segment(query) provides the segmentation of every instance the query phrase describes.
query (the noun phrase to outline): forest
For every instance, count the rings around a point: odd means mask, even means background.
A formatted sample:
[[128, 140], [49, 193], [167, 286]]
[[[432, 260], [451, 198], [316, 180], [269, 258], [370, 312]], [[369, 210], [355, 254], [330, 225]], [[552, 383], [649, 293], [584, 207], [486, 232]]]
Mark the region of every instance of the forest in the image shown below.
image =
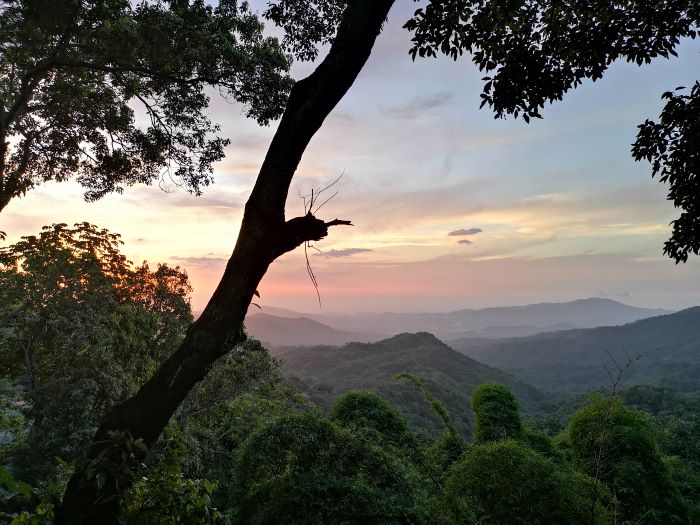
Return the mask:
[[[119, 522], [131, 524], [213, 523], [455, 523], [532, 524], [695, 523], [700, 517], [700, 399], [696, 385], [684, 394], [673, 388], [641, 385], [622, 389], [615, 383], [580, 396], [549, 396], [505, 373], [462, 356], [429, 334], [406, 334], [372, 345], [322, 348], [323, 357], [303, 348], [273, 355], [259, 342], [251, 338], [223, 357], [180, 406], [153, 447], [122, 433], [109, 436], [120, 443], [120, 456], [100, 456], [86, 468], [99, 482], [119, 469], [132, 478], [130, 487], [119, 495]], [[192, 321], [188, 276], [178, 267], [133, 265], [120, 252], [120, 236], [83, 222], [72, 227], [58, 223], [0, 251], [0, 311], [3, 321], [0, 345], [3, 375], [0, 446], [3, 519], [11, 524], [50, 524], [75, 464], [81, 461], [104, 411], [134, 393], [176, 348]], [[298, 374], [308, 367], [327, 384], [310, 386]], [[373, 360], [348, 369], [347, 360], [367, 351]], [[379, 379], [388, 366], [394, 371], [382, 385]], [[289, 374], [282, 369], [285, 356], [294, 367]]]
[[[307, 147], [362, 71], [395, 3], [391, 0], [269, 0], [258, 10], [235, 0], [5, 0], [0, 3], [0, 221], [14, 204], [41, 187], [73, 181], [97, 207], [105, 196], [167, 181], [196, 197], [212, 189], [214, 170], [231, 146], [209, 108], [214, 92], [243, 108], [241, 117], [276, 128], [242, 212], [239, 234], [217, 287], [201, 312], [192, 312], [193, 285], [180, 265], [129, 261], [120, 235], [90, 222], [51, 222], [33, 234], [17, 236], [9, 224], [0, 226], [0, 522], [11, 524], [494, 524], [700, 524], [700, 390], [695, 372], [700, 351], [697, 307], [614, 327], [532, 334], [522, 340], [457, 339], [449, 345], [428, 332], [402, 333], [371, 343], [271, 348], [247, 332], [248, 312], [259, 307], [261, 281], [277, 258], [354, 226], [350, 219], [321, 219], [329, 195], [303, 195], [304, 215], [286, 216], [290, 185]], [[415, 61], [443, 56], [472, 61], [482, 77], [481, 106], [498, 118], [541, 119], [543, 109], [583, 83], [600, 79], [615, 61], [643, 66], [657, 59], [670, 59], [700, 31], [700, 8], [696, 1], [426, 0], [418, 3], [403, 27], [412, 35], [405, 51]], [[680, 214], [670, 225], [663, 255], [680, 266], [700, 252], [700, 83], [668, 88], [659, 117], [639, 124], [630, 156], [651, 166], [651, 175], [668, 186], [668, 199]], [[314, 66], [308, 77], [294, 79], [294, 63]], [[613, 356], [601, 341], [635, 346]], [[318, 284], [306, 254], [308, 275], [317, 294]]]

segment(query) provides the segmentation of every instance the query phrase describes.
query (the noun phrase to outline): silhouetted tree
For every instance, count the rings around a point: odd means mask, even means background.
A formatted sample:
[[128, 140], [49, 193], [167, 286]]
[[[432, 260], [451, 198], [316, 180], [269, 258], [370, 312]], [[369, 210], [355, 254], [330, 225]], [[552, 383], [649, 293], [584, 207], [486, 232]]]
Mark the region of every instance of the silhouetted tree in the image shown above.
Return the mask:
[[[0, 6], [0, 213], [10, 201], [44, 181], [76, 178], [86, 190], [85, 197], [90, 201], [134, 183], [173, 182], [197, 194], [211, 181], [212, 163], [221, 159], [227, 140], [215, 135], [220, 129], [203, 114], [210, 100], [204, 91], [206, 85], [216, 86], [223, 94], [246, 105], [246, 114], [264, 125], [281, 114], [292, 80], [286, 75], [290, 64], [277, 40], [263, 36], [260, 19], [237, 1], [221, 0], [215, 8], [202, 1], [191, 2], [176, 0], [133, 2], [126, 0], [4, 0]], [[146, 116], [146, 125], [139, 125], [134, 107], [139, 105]]]
[[[212, 364], [246, 338], [241, 324], [257, 286], [272, 261], [308, 241], [325, 238], [329, 227], [348, 221], [323, 221], [310, 214], [285, 220], [285, 203], [292, 178], [310, 140], [355, 80], [364, 65], [394, 0], [327, 0], [310, 3], [302, 0], [274, 0], [265, 15], [284, 30], [283, 44], [289, 52], [301, 59], [315, 58], [318, 44], [331, 43], [328, 53], [311, 75], [295, 83], [247, 204], [237, 242], [220, 283], [200, 318], [190, 329], [181, 347], [135, 396], [112, 410], [103, 422], [88, 453], [86, 466], [113, 447], [109, 436], [115, 431], [124, 432], [152, 445], [190, 389], [205, 376]], [[617, 2], [521, 0], [506, 3], [487, 0], [429, 0], [405, 26], [414, 33], [412, 56], [435, 56], [440, 52], [456, 58], [467, 51], [481, 70], [486, 72], [483, 100], [500, 116], [539, 117], [544, 103], [558, 99], [585, 79], [598, 79], [613, 61], [620, 59], [643, 64], [655, 57], [672, 55], [680, 39], [697, 33], [698, 9], [695, 0], [668, 0], [659, 5], [642, 0], [624, 0]], [[75, 470], [57, 517], [60, 523], [86, 521], [114, 523], [116, 495], [128, 482], [115, 475], [99, 485], [85, 467]]]

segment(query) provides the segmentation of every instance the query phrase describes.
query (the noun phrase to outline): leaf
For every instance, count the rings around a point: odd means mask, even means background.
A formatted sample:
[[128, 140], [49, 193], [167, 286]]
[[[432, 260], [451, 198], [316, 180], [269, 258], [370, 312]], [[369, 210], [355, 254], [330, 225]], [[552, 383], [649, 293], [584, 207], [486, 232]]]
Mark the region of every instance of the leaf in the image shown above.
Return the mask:
[[0, 465], [0, 486], [3, 486], [11, 492], [22, 495], [26, 497], [30, 496], [33, 490], [31, 486], [24, 482], [16, 480], [10, 471]]

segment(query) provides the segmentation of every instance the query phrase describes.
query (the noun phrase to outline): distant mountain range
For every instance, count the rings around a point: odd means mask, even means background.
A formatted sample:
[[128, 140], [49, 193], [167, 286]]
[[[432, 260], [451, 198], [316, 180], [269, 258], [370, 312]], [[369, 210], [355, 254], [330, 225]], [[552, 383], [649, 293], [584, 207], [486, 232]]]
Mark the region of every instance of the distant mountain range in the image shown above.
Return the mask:
[[446, 313], [372, 313], [344, 314], [306, 314], [276, 307], [263, 307], [263, 312], [250, 310], [246, 323], [249, 333], [272, 346], [293, 345], [340, 344], [351, 341], [376, 341], [398, 333], [424, 331], [432, 333], [444, 340], [475, 337], [486, 338], [520, 337], [539, 333], [570, 329], [624, 324], [641, 319], [671, 313], [667, 310], [632, 307], [609, 299], [592, 298], [560, 303], [542, 303], [520, 306], [460, 310]]
[[525, 412], [539, 413], [549, 406], [547, 398], [536, 389], [511, 375], [476, 361], [455, 351], [429, 333], [409, 334], [405, 333], [372, 344], [352, 343], [340, 347], [324, 346], [278, 348], [273, 352], [283, 359], [285, 373], [296, 377], [299, 384], [317, 404], [326, 408], [343, 392], [356, 389], [376, 391], [402, 410], [414, 427], [434, 436], [443, 430], [441, 424], [416, 387], [406, 381], [397, 380], [395, 376], [402, 372], [410, 372], [421, 378], [434, 395], [443, 401], [459, 428], [469, 436], [471, 427], [470, 396], [474, 389], [483, 382], [492, 381], [506, 384], [515, 392]]
[[544, 333], [528, 337], [493, 340], [482, 338], [464, 338], [447, 342], [455, 349], [481, 362], [508, 372], [537, 387], [551, 391], [582, 392], [601, 386], [610, 386], [618, 367], [624, 367], [629, 361], [633, 361], [625, 372], [626, 385], [641, 383], [655, 384], [672, 387], [684, 392], [700, 393], [700, 306], [671, 314], [653, 317], [624, 325]]

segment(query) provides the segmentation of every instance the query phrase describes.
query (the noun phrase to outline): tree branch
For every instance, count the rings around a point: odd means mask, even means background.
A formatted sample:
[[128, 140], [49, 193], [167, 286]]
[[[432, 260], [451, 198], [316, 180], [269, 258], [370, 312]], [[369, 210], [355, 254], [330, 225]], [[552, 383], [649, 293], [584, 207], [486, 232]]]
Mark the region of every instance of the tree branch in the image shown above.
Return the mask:
[[284, 226], [280, 231], [280, 236], [277, 242], [278, 253], [276, 257], [285, 253], [293, 250], [305, 242], [314, 241], [320, 241], [328, 235], [328, 228], [332, 226], [343, 225], [352, 225], [351, 221], [337, 219], [327, 222], [317, 218], [309, 212], [305, 215], [301, 217], [296, 217], [285, 222]]
[[325, 223], [328, 227], [332, 226], [341, 225], [354, 226], [351, 221], [338, 219], [337, 218], [333, 220]]
[[224, 75], [211, 76], [203, 75], [198, 75], [190, 77], [180, 77], [163, 73], [149, 68], [133, 65], [107, 64], [95, 61], [85, 60], [73, 60], [62, 58], [53, 61], [52, 65], [58, 68], [85, 69], [91, 71], [99, 71], [112, 74], [119, 73], [136, 73], [150, 78], [174, 83], [184, 85], [189, 85], [203, 83], [224, 86], [230, 88], [236, 87], [228, 82], [222, 82]]

